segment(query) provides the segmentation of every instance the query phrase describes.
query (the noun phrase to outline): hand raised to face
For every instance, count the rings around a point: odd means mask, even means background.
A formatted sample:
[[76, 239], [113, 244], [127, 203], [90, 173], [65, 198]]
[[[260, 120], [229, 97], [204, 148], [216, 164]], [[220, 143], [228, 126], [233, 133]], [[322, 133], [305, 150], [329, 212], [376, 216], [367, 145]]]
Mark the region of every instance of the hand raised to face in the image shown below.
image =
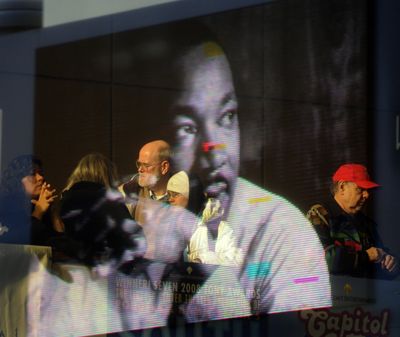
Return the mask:
[[32, 199], [31, 201], [35, 206], [32, 215], [33, 216], [38, 219], [41, 220], [44, 214], [48, 209], [57, 196], [56, 194], [56, 190], [55, 189], [51, 189], [51, 185], [45, 182], [43, 182], [38, 199]]

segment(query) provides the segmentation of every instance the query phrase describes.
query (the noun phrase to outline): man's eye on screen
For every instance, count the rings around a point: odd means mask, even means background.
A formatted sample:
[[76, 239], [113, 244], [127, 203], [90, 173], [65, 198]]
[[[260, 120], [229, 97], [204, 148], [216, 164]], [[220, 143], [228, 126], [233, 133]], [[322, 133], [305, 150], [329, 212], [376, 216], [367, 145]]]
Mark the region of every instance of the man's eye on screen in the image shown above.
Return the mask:
[[232, 128], [233, 125], [237, 114], [236, 111], [236, 110], [231, 109], [233, 110], [229, 110], [222, 115], [218, 122], [218, 123], [221, 127], [228, 128]]
[[178, 139], [184, 138], [189, 136], [197, 134], [198, 130], [196, 126], [195, 125], [185, 124], [180, 124], [182, 125], [178, 125], [176, 129], [176, 134]]

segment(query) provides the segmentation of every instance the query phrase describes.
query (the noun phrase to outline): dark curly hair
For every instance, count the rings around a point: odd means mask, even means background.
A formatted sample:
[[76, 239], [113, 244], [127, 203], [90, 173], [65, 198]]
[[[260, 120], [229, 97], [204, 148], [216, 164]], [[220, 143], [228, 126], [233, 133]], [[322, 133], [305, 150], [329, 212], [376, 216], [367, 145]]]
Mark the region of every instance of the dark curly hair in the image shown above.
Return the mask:
[[13, 194], [23, 192], [23, 187], [21, 181], [25, 176], [33, 175], [37, 172], [42, 172], [42, 163], [40, 159], [35, 156], [31, 155], [22, 155], [13, 159], [2, 173], [1, 178], [0, 190], [4, 193], [11, 193]]

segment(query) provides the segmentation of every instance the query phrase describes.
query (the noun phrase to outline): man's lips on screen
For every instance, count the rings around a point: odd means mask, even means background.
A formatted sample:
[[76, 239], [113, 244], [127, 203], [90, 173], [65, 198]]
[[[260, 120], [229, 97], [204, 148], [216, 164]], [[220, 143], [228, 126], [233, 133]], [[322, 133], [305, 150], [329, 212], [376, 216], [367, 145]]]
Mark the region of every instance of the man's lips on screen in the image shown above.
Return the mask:
[[207, 184], [206, 185], [204, 192], [206, 193], [207, 197], [216, 197], [222, 193], [228, 191], [229, 187], [227, 180], [223, 177], [221, 176], [217, 176], [214, 178], [209, 180]]

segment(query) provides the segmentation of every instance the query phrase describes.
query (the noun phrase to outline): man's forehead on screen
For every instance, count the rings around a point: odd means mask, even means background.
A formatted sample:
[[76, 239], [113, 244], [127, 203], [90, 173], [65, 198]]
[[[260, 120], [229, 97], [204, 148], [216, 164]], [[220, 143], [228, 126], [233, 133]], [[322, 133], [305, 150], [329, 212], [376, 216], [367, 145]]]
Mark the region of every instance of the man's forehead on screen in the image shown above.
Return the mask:
[[237, 114], [237, 101], [230, 68], [228, 61], [220, 46], [214, 42], [206, 42], [193, 47], [179, 60], [179, 70], [182, 74], [182, 80], [183, 89], [177, 97], [171, 109], [174, 133], [172, 142], [174, 150], [174, 163], [177, 168], [198, 175], [203, 183], [205, 196], [219, 199], [227, 215], [236, 183], [239, 164], [239, 130]]

